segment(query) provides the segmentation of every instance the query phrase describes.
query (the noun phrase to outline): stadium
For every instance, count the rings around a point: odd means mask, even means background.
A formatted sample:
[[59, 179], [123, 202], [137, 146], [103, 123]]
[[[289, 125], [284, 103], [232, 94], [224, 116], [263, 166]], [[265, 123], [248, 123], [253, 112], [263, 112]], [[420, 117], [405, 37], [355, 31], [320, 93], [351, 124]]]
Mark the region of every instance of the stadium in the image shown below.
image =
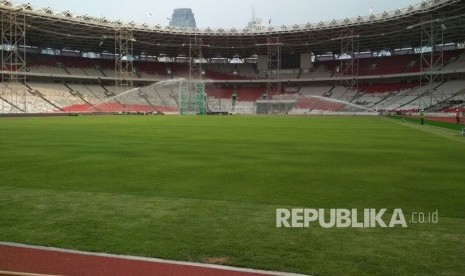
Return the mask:
[[[465, 271], [465, 190], [464, 181], [465, 45], [465, 0], [433, 0], [383, 13], [329, 21], [253, 28], [195, 28], [140, 24], [34, 7], [5, 0], [0, 3], [2, 43], [0, 101], [0, 275], [241, 275], [420, 275], [463, 275]], [[336, 216], [350, 212], [352, 224], [345, 224]], [[291, 210], [285, 218], [279, 216], [281, 210]]]

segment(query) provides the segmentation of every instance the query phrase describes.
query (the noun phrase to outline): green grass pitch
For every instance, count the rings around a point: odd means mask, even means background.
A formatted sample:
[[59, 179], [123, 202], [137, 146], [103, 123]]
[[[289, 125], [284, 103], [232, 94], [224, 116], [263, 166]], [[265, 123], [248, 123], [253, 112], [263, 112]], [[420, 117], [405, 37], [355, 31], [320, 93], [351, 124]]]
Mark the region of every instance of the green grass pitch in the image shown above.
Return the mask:
[[[81, 250], [156, 257], [168, 259], [206, 262], [211, 258], [221, 258], [227, 265], [319, 275], [463, 275], [465, 268], [465, 139], [447, 131], [393, 119], [365, 117], [161, 117], [114, 116], [110, 117], [81, 117], [0, 119], [0, 240]], [[402, 208], [407, 218], [409, 213], [439, 211], [438, 224], [411, 224], [406, 228], [322, 228], [316, 225], [302, 229], [275, 228], [275, 208]]]

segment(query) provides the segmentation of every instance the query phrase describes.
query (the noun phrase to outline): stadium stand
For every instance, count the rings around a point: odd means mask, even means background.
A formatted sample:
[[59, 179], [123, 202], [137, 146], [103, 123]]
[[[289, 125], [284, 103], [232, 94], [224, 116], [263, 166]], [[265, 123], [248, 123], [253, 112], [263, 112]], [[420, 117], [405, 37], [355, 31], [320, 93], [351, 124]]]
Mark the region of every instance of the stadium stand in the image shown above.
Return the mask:
[[[72, 57], [65, 57], [45, 55], [37, 55], [28, 62], [28, 72], [61, 75], [68, 75], [102, 77], [111, 77], [115, 76], [115, 66], [113, 60]], [[361, 58], [359, 62], [359, 76], [371, 75], [373, 76], [380, 75], [385, 75], [420, 72], [420, 54], [410, 55], [390, 56], [386, 56], [375, 58]], [[253, 67], [254, 64], [204, 64], [205, 79], [220, 80], [234, 80], [261, 79], [265, 78], [265, 74], [258, 74]], [[188, 77], [188, 68], [187, 64], [136, 61], [134, 64], [135, 78], [156, 79], [161, 79], [169, 77]], [[313, 69], [301, 71], [298, 69], [286, 69], [281, 71], [280, 76], [282, 80], [305, 79], [336, 78], [336, 73], [340, 65], [340, 61], [333, 60], [315, 63]], [[444, 56], [445, 66], [442, 70], [455, 70], [465, 68], [465, 55], [462, 50], [444, 51]], [[238, 72], [235, 76], [233, 72]]]
[[303, 87], [300, 89], [300, 93], [303, 95], [308, 95], [319, 96], [328, 95], [330, 92], [334, 87], [332, 86], [305, 86], [307, 87]]
[[[270, 29], [263, 32], [279, 36], [284, 42], [299, 41], [292, 47], [282, 47], [282, 57], [289, 57], [279, 75], [282, 82], [279, 100], [296, 100], [298, 109], [315, 109], [314, 97], [325, 97], [331, 99], [343, 99], [364, 107], [384, 111], [409, 111], [424, 108], [440, 112], [462, 107], [464, 101], [463, 78], [465, 67], [464, 37], [461, 32], [456, 32], [453, 26], [446, 28], [451, 35], [444, 37], [446, 44], [442, 45], [444, 65], [433, 69], [445, 76], [431, 86], [427, 85], [421, 67], [422, 54], [427, 48], [420, 49], [419, 31], [403, 26], [404, 22], [417, 22], [421, 19], [418, 14], [461, 14], [455, 3], [436, 3], [432, 1], [411, 8], [369, 18], [356, 18], [360, 25], [360, 32], [375, 33], [388, 28], [397, 28], [402, 25], [401, 32], [406, 34], [404, 42], [386, 37], [359, 41], [361, 49], [373, 49], [355, 54], [358, 59], [358, 87], [346, 88], [341, 78], [341, 65], [348, 56], [341, 52], [340, 43], [329, 38], [340, 36], [339, 28], [348, 22], [338, 21], [327, 24], [323, 22], [317, 26], [299, 26], [274, 32]], [[26, 112], [34, 113], [51, 112], [83, 112], [93, 105], [103, 103], [100, 109], [137, 112], [148, 112], [159, 111], [176, 112], [179, 107], [177, 87], [161, 87], [155, 90], [143, 89], [118, 97], [110, 103], [105, 103], [111, 98], [124, 92], [124, 88], [115, 88], [116, 71], [113, 41], [92, 46], [84, 37], [90, 31], [100, 33], [99, 22], [90, 29], [66, 17], [58, 19], [47, 15], [35, 16], [33, 7], [23, 11], [28, 21], [45, 28], [66, 29], [72, 36], [53, 35], [43, 41], [40, 31], [31, 31], [26, 53], [27, 81], [14, 90], [25, 94]], [[266, 36], [255, 36], [241, 31], [231, 34], [224, 32], [220, 34], [213, 30], [198, 30], [206, 45], [213, 44], [221, 47], [204, 47], [203, 77], [208, 83], [206, 87], [207, 101], [210, 110], [243, 113], [254, 113], [255, 101], [263, 99], [266, 92], [266, 72], [259, 64], [259, 58], [267, 55], [267, 48], [258, 46]], [[137, 53], [133, 57], [133, 79], [135, 87], [142, 87], [155, 82], [172, 79], [189, 77], [189, 67], [186, 46], [190, 36], [182, 30], [167, 29], [165, 34], [152, 29], [149, 36], [168, 44], [175, 39], [180, 39], [182, 47], [146, 47], [135, 40], [134, 45]], [[1, 94], [2, 113], [23, 112], [21, 108], [8, 101], [7, 96], [11, 88], [7, 82], [1, 84]], [[310, 66], [299, 68], [298, 62], [288, 62], [300, 54], [311, 54], [312, 60]], [[304, 45], [310, 33], [322, 41], [309, 47]], [[133, 26], [136, 37], [143, 41], [147, 33]], [[325, 110], [338, 110], [337, 106], [329, 103]], [[461, 19], [446, 24], [461, 24]], [[56, 45], [56, 49], [49, 46]]]
[[[117, 89], [113, 85], [108, 83], [104, 86], [96, 84], [84, 84], [79, 82], [69, 83], [48, 83], [33, 81], [24, 88], [30, 95], [28, 102], [28, 112], [55, 112], [60, 110], [82, 112], [92, 105], [101, 102], [110, 97], [125, 92]], [[359, 94], [353, 102], [361, 105], [379, 110], [391, 110], [409, 111], [416, 110], [426, 96], [426, 88], [420, 90], [418, 81], [413, 80], [407, 83], [394, 82], [390, 83], [361, 83], [358, 88]], [[32, 60], [28, 68], [30, 73], [38, 73], [50, 75], [68, 75], [73, 77], [88, 76], [97, 78], [114, 75], [113, 63], [109, 60], [41, 55], [37, 55]], [[261, 98], [266, 91], [264, 87], [249, 88], [243, 85], [235, 88], [216, 87], [208, 86], [206, 91], [211, 103], [211, 108], [218, 111], [222, 111], [246, 113], [253, 112], [253, 102]], [[362, 59], [361, 71], [368, 75], [408, 73], [419, 69], [412, 69], [419, 59], [420, 55], [404, 55]], [[137, 94], [122, 96], [119, 100], [136, 111], [147, 112], [155, 110], [149, 103], [174, 113], [177, 109], [177, 105], [174, 99], [176, 92], [163, 90], [157, 94], [150, 93], [143, 96]], [[183, 64], [152, 62], [138, 62], [134, 64], [138, 71], [136, 78], [152, 79], [156, 81], [169, 77], [167, 71], [171, 71], [172, 77], [186, 77], [189, 69]], [[207, 77], [224, 81], [236, 79], [256, 79], [258, 75], [251, 64], [239, 64], [236, 69], [235, 64], [206, 64]], [[304, 95], [324, 96], [336, 99], [341, 98], [348, 90], [338, 84], [316, 85], [307, 85], [299, 87], [299, 94]], [[443, 90], [444, 100], [434, 98], [430, 102], [431, 106], [435, 106], [444, 101], [459, 101], [463, 99], [460, 87], [464, 83], [460, 81], [453, 81], [449, 84], [438, 85], [434, 88]], [[330, 78], [336, 72], [338, 61], [323, 61], [312, 70], [301, 73], [300, 78], [323, 79]], [[456, 50], [444, 55], [448, 62], [443, 70], [465, 69], [465, 55], [462, 50]], [[282, 78], [297, 79], [297, 70], [286, 70]], [[245, 72], [248, 76], [235, 76], [231, 73], [234, 69], [240, 72]], [[236, 98], [236, 106], [226, 101], [232, 99], [234, 94]], [[299, 107], [307, 105], [302, 102]], [[307, 106], [312, 106], [309, 100]]]
[[237, 90], [237, 99], [238, 101], [249, 102], [253, 102], [257, 100], [263, 96], [266, 92], [266, 89], [262, 88], [263, 87], [257, 88], [250, 88], [244, 87]]

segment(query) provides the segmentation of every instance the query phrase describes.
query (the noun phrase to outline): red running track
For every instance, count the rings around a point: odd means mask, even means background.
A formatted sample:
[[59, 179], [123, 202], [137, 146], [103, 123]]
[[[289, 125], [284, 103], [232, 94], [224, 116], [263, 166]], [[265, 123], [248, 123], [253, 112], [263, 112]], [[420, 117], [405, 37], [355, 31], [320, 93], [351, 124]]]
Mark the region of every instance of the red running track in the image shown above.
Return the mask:
[[217, 275], [226, 276], [252, 276], [275, 275], [291, 275], [291, 274], [231, 268], [213, 265], [192, 264], [180, 262], [164, 261], [155, 259], [121, 256], [105, 254], [95, 254], [91, 253], [34, 247], [18, 245], [0, 245], [0, 271], [5, 271], [68, 276], [145, 276], [149, 275], [164, 276], [213, 276]]

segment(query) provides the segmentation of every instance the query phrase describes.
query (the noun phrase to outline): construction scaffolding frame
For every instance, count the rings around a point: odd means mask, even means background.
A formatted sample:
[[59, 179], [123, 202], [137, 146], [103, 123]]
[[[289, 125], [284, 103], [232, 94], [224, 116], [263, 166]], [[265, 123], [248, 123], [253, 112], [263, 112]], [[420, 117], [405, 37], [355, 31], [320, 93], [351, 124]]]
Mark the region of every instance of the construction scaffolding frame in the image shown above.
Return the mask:
[[197, 38], [197, 36], [194, 36], [194, 37], [190, 39], [189, 46], [189, 81], [190, 85], [194, 86], [194, 82], [201, 82], [203, 78], [203, 67], [202, 69], [203, 61], [202, 49], [203, 47], [203, 42], [201, 38]]
[[359, 59], [358, 52], [359, 54], [359, 45], [358, 41], [359, 35], [356, 35], [353, 28], [350, 28], [346, 30], [341, 32], [340, 38], [332, 39], [335, 40], [340, 40], [341, 50], [339, 58], [340, 58], [340, 67], [336, 71], [336, 75], [340, 78], [342, 87], [345, 87], [345, 92], [337, 99], [342, 101], [351, 102], [357, 96], [358, 92]]
[[24, 73], [26, 70], [26, 23], [24, 13], [20, 13], [13, 11], [0, 11], [1, 15], [1, 35], [2, 39], [1, 60], [1, 71], [2, 83], [0, 91], [0, 99], [2, 100], [1, 113], [27, 113], [27, 91], [25, 87], [26, 77]]
[[201, 38], [194, 37], [190, 39], [189, 48], [189, 77], [187, 83], [181, 81], [179, 91], [179, 111], [181, 115], [206, 115], [208, 111], [207, 108], [207, 102], [205, 90], [205, 84], [203, 81], [203, 76], [204, 72], [202, 67], [203, 61], [202, 49], [204, 45]]
[[207, 113], [206, 103], [205, 86], [204, 82], [195, 82], [194, 87], [188, 82], [182, 81], [184, 82], [180, 82], [179, 91], [180, 91], [179, 96], [179, 109], [180, 115], [206, 115]]
[[126, 27], [122, 27], [115, 30], [115, 90], [117, 94], [133, 89], [134, 85], [133, 81], [134, 77], [134, 69], [133, 62], [134, 58], [133, 53], [133, 45], [135, 40], [134, 38], [132, 29]]
[[421, 36], [421, 46], [420, 71], [421, 71], [420, 82], [421, 86], [429, 86], [427, 92], [422, 95], [420, 106], [421, 109], [433, 106], [433, 100], [440, 103], [448, 99], [441, 91], [435, 91], [436, 84], [444, 82], [443, 74], [440, 70], [444, 67], [444, 34], [445, 26], [440, 19], [434, 20], [431, 14], [430, 16], [422, 17], [420, 22]]
[[281, 81], [280, 77], [281, 63], [281, 48], [282, 44], [279, 37], [267, 37], [267, 54], [268, 60], [267, 75], [266, 73], [267, 79], [267, 88], [266, 92], [267, 100], [272, 100], [274, 96], [281, 94]]
[[266, 82], [266, 89], [264, 97], [265, 99], [259, 102], [257, 102], [255, 110], [256, 114], [263, 114], [286, 113], [286, 109], [282, 109], [280, 104], [275, 100], [274, 101], [275, 96], [281, 95], [282, 89], [282, 82], [280, 77], [281, 65], [281, 52], [283, 44], [279, 37], [275, 37], [269, 36], [266, 43], [262, 44], [256, 44], [256, 46], [267, 46], [267, 59]]

